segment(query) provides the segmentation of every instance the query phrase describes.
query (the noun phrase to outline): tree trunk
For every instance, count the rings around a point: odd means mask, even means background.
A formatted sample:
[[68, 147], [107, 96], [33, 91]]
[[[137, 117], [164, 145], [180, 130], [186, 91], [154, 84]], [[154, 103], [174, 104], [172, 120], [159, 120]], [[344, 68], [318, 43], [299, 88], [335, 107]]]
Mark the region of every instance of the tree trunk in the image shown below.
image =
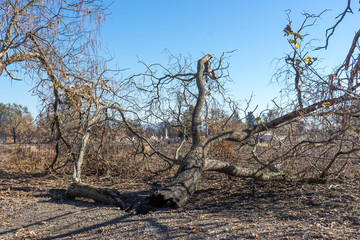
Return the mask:
[[203, 148], [198, 145], [193, 147], [185, 157], [176, 174], [170, 183], [150, 196], [149, 199], [149, 205], [157, 207], [167, 207], [178, 208], [183, 206], [191, 195], [195, 192], [196, 188], [201, 176], [204, 164]]
[[[81, 182], [81, 169], [84, 159], [84, 157], [87, 145], [89, 141], [90, 133], [91, 129], [100, 117], [100, 112], [102, 109], [97, 105], [92, 117], [88, 116], [86, 123], [85, 123], [83, 135], [79, 146], [77, 157], [76, 161], [74, 162], [73, 171], [73, 182]], [[90, 116], [90, 109], [88, 113]]]
[[101, 188], [100, 188], [82, 183], [76, 182], [72, 182], [69, 186], [67, 191], [66, 192], [65, 196], [70, 198], [79, 197], [89, 198], [94, 200], [98, 202], [101, 202], [113, 205], [119, 206], [122, 210], [126, 210], [128, 207], [122, 199], [120, 199], [120, 195], [118, 193]]
[[90, 134], [90, 130], [87, 125], [83, 136], [79, 146], [77, 159], [74, 164], [73, 169], [73, 182], [80, 182], [81, 180], [81, 168], [84, 158], [85, 152], [89, 138]]
[[12, 130], [13, 140], [14, 145], [15, 144], [17, 139], [16, 134], [16, 130], [13, 126]]

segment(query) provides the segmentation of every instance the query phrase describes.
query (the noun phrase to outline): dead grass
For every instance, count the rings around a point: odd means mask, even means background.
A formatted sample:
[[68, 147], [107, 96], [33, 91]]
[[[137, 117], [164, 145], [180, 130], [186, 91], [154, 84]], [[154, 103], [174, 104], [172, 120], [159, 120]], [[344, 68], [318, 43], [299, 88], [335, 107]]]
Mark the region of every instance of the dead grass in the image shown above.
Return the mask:
[[55, 153], [51, 146], [47, 145], [37, 145], [23, 144], [25, 145], [17, 144], [5, 144], [0, 147], [0, 153], [4, 160], [9, 163], [13, 167], [11, 169], [15, 172], [26, 174], [36, 174], [43, 173], [44, 171], [49, 165], [54, 157]]

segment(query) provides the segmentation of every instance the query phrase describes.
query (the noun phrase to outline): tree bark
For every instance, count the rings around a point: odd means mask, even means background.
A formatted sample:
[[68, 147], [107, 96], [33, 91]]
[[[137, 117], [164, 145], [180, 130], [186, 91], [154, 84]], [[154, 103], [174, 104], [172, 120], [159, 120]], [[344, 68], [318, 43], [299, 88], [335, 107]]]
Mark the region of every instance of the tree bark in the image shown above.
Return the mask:
[[90, 129], [86, 129], [79, 146], [77, 159], [76, 160], [73, 166], [73, 177], [72, 181], [75, 182], [80, 182], [81, 180], [81, 167], [83, 162], [86, 149], [90, 134]]
[[210, 54], [206, 55], [198, 61], [197, 71], [197, 75], [196, 80], [198, 91], [197, 101], [192, 116], [192, 133], [193, 143], [195, 144], [201, 141], [201, 132], [200, 127], [202, 122], [201, 119], [201, 112], [204, 104], [206, 91], [205, 92], [204, 82], [203, 84], [204, 66], [206, 64], [208, 64], [208, 62], [212, 57]]
[[203, 170], [204, 163], [204, 159], [203, 150], [202, 146], [193, 146], [189, 153], [185, 157], [176, 174], [170, 183], [150, 196], [149, 199], [149, 204], [156, 207], [167, 207], [178, 208], [184, 206], [184, 205], [188, 199], [195, 191]]
[[117, 193], [101, 188], [100, 188], [82, 183], [76, 182], [74, 182], [69, 185], [68, 189], [65, 194], [66, 197], [71, 198], [80, 197], [89, 198], [95, 200], [95, 201], [109, 204], [113, 205], [118, 206], [123, 210], [126, 210], [128, 207], [125, 203], [120, 197]]
[[217, 160], [209, 160], [209, 159], [205, 161], [204, 169], [202, 170], [207, 171], [214, 171], [224, 173], [231, 176], [239, 177], [252, 178], [261, 181], [283, 181], [287, 180], [285, 175], [281, 172], [271, 173], [264, 173], [256, 169], [249, 168], [245, 168], [234, 166], [228, 163]]
[[91, 117], [90, 108], [88, 111], [88, 116], [85, 123], [83, 135], [78, 149], [77, 159], [74, 163], [73, 168], [73, 182], [81, 182], [81, 169], [84, 159], [85, 152], [86, 150], [90, 135], [90, 132], [95, 123], [97, 122], [100, 116], [100, 113], [102, 109], [99, 105], [96, 105], [96, 109]]

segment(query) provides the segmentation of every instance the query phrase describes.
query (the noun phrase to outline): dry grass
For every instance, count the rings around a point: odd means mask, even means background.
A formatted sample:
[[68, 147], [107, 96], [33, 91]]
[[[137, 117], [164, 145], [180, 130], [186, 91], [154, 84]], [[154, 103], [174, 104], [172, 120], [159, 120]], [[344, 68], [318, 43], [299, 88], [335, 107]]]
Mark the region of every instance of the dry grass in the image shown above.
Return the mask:
[[[124, 177], [134, 177], [138, 176], [149, 177], [154, 173], [162, 170], [168, 168], [169, 165], [150, 151], [145, 154], [136, 152], [132, 144], [123, 142], [106, 143], [100, 152], [95, 144], [88, 148], [83, 167], [83, 173], [88, 176], [109, 177], [119, 176]], [[18, 173], [25, 174], [39, 174], [44, 172], [49, 166], [54, 159], [55, 153], [53, 146], [49, 145], [11, 144], [2, 144], [0, 147], [0, 154], [9, 164], [11, 170]], [[290, 176], [299, 175], [303, 174], [306, 177], [315, 177], [320, 175], [322, 170], [328, 164], [329, 160], [323, 160], [318, 158], [316, 153], [312, 154], [308, 151], [304, 151], [303, 155], [296, 155], [277, 160], [273, 164]], [[215, 146], [209, 154], [210, 158], [220, 159], [224, 159], [232, 164], [243, 167], [260, 167], [260, 164], [254, 161], [251, 151], [254, 150], [249, 146], [244, 146], [240, 148], [238, 144], [222, 142]], [[341, 159], [337, 160], [330, 170], [330, 172], [335, 172], [340, 169], [341, 170], [338, 176], [350, 179], [356, 179], [360, 177], [359, 159], [353, 157], [349, 160], [344, 161]], [[264, 162], [276, 158], [279, 150], [284, 151], [284, 149], [274, 148], [267, 146], [258, 146], [257, 151], [258, 157]], [[58, 172], [62, 172], [70, 175], [72, 172], [72, 161], [70, 157], [63, 154], [59, 159], [55, 167]], [[168, 156], [172, 157], [177, 145], [173, 144], [159, 143], [156, 147], [164, 151]], [[174, 167], [164, 173], [170, 176], [174, 173]], [[186, 150], [190, 146], [186, 146], [182, 154], [186, 154]]]
[[51, 146], [47, 145], [13, 144], [5, 144], [0, 146], [0, 153], [4, 159], [6, 159], [11, 165], [14, 171], [24, 174], [36, 174], [43, 173], [44, 171], [49, 165], [54, 157], [55, 153]]

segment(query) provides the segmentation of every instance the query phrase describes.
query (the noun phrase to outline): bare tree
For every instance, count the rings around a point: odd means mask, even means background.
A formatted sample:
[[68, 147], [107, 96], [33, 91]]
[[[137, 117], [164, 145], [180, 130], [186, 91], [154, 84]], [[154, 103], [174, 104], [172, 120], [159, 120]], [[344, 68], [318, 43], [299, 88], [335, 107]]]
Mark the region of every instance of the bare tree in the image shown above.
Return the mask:
[[[13, 80], [21, 80], [20, 76], [26, 75], [33, 80], [33, 93], [39, 97], [43, 105], [43, 113], [52, 118], [51, 128], [55, 138], [55, 158], [48, 168], [54, 170], [56, 165], [60, 168], [74, 162], [73, 182], [80, 182], [81, 169], [91, 129], [103, 118], [110, 91], [109, 80], [107, 73], [112, 72], [106, 68], [106, 61], [97, 56], [99, 46], [97, 41], [98, 31], [106, 14], [106, 8], [102, 1], [90, 0], [59, 1], [55, 0], [40, 0], [22, 1], [2, 0], [0, 10], [0, 76], [4, 73]], [[63, 162], [59, 162], [60, 157], [66, 160]]]
[[[310, 55], [308, 49], [310, 45], [305, 42], [306, 36], [303, 32], [315, 22], [321, 15], [304, 14], [305, 19], [298, 30], [292, 30], [290, 17], [289, 24], [283, 29], [293, 51], [284, 58], [285, 66], [278, 71], [277, 78], [286, 78], [285, 90], [288, 97], [280, 104], [274, 100], [275, 109], [265, 111], [253, 120], [254, 124], [245, 127], [231, 128], [227, 126], [230, 121], [239, 118], [234, 102], [227, 97], [224, 85], [228, 78], [228, 66], [224, 62], [227, 55], [223, 54], [219, 59], [207, 54], [197, 61], [195, 70], [191, 59], [171, 55], [170, 68], [159, 64], [144, 65], [146, 72], [130, 77], [129, 81], [137, 90], [134, 95], [129, 94], [123, 105], [114, 104], [109, 107], [119, 113], [121, 119], [130, 131], [155, 153], [149, 157], [157, 157], [171, 165], [176, 164], [180, 165], [172, 180], [141, 203], [129, 208], [136, 208], [138, 212], [146, 212], [157, 207], [182, 207], [194, 192], [204, 171], [214, 171], [237, 177], [250, 178], [262, 181], [293, 181], [322, 182], [338, 176], [354, 158], [358, 158], [359, 150], [358, 144], [359, 136], [356, 132], [359, 113], [358, 93], [359, 83], [359, 54], [358, 49], [359, 32], [355, 34], [353, 42], [343, 64], [331, 73], [316, 70], [317, 58]], [[149, 125], [164, 121], [183, 132], [183, 137], [190, 130], [191, 139], [184, 137], [174, 150], [164, 149], [154, 144], [133, 126], [129, 118]], [[209, 121], [208, 106], [217, 102], [228, 107], [232, 113], [216, 131], [204, 132]], [[246, 152], [246, 159], [239, 158], [236, 164], [213, 158], [212, 150], [219, 144], [225, 142], [238, 151]], [[68, 195], [91, 197], [99, 200], [112, 195], [96, 192], [91, 188], [92, 194], [84, 194], [85, 186], [74, 186]], [[264, 147], [259, 144], [266, 134], [271, 137]], [[250, 109], [246, 108], [242, 119], [246, 119]], [[126, 210], [130, 207], [122, 200], [121, 206]], [[243, 161], [250, 162], [250, 166], [241, 166]], [[116, 91], [115, 96], [120, 96]]]
[[[68, 1], [46, 0], [16, 1], [8, 0], [2, 0], [0, 11], [0, 76], [5, 71], [8, 76], [14, 80], [20, 80], [14, 68], [9, 67], [15, 63], [24, 63], [23, 68], [27, 70], [22, 73], [30, 73], [31, 68], [30, 61], [41, 57], [36, 46], [34, 45], [33, 38], [36, 37], [39, 44], [43, 44], [48, 46], [45, 53], [50, 55], [50, 49], [55, 50], [55, 48], [63, 47], [67, 53], [61, 56], [64, 57], [71, 54], [76, 55], [80, 52], [86, 50], [83, 46], [90, 45], [94, 48], [96, 32], [91, 30], [86, 22], [92, 22], [95, 27], [100, 26], [104, 18], [104, 7], [96, 1]], [[61, 54], [51, 56], [56, 57], [60, 57]]]
[[[95, 63], [90, 61], [90, 54], [96, 51], [96, 42], [97, 31], [105, 17], [105, 8], [100, 1], [88, 1], [76, 0], [72, 1], [42, 0], [21, 1], [1, 0], [0, 17], [1, 21], [0, 28], [0, 76], [4, 73], [13, 80], [21, 80], [25, 74], [33, 80], [33, 93], [39, 96], [45, 108], [52, 105], [54, 121], [53, 128], [56, 133], [56, 156], [60, 153], [59, 146], [60, 142], [67, 142], [62, 136], [59, 124], [59, 106], [61, 102], [61, 98], [71, 92], [77, 93], [69, 87], [77, 73], [75, 69], [82, 69], [85, 62], [95, 70]], [[56, 162], [57, 156], [53, 161]]]

